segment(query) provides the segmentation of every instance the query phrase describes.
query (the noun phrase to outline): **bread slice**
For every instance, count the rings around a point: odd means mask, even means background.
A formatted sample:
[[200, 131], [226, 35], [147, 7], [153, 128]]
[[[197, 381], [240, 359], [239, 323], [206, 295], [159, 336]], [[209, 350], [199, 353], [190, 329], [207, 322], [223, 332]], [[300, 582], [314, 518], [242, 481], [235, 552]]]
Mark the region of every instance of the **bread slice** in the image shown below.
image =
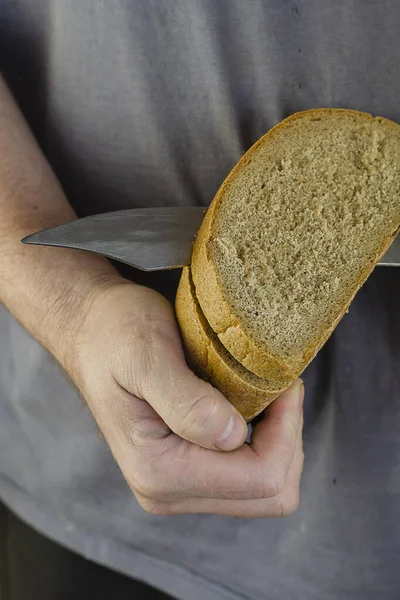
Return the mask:
[[288, 384], [284, 384], [278, 389], [267, 380], [260, 378], [249, 371], [233, 358], [226, 350], [208, 324], [202, 313], [195, 296], [194, 289], [189, 268], [184, 268], [176, 297], [176, 310], [177, 318], [181, 328], [183, 343], [189, 363], [198, 374], [218, 388], [239, 411], [248, 422], [262, 411], [268, 404], [285, 390]]
[[[319, 109], [296, 114], [275, 127], [249, 150], [226, 179], [209, 208], [194, 245], [191, 267], [196, 297], [208, 323], [228, 352], [249, 371], [267, 380], [272, 387], [296, 378], [320, 349], [346, 311], [354, 296], [396, 235], [400, 224], [400, 126], [385, 119], [354, 111], [338, 109]], [[190, 350], [195, 351], [193, 339]]]

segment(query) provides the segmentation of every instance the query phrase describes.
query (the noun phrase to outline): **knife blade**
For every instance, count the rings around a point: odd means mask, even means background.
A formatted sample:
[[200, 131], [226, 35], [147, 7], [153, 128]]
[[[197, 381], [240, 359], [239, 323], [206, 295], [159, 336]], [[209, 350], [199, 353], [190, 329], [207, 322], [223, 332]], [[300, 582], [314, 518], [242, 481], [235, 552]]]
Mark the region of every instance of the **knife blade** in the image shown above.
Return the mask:
[[[152, 271], [179, 268], [190, 264], [192, 244], [203, 219], [206, 209], [202, 207], [163, 207], [161, 208], [141, 208], [110, 212], [82, 218], [69, 223], [45, 229], [27, 236], [21, 242], [28, 244], [74, 248], [94, 252], [146, 271]], [[382, 266], [400, 266], [400, 235], [392, 244], [388, 251], [378, 264]]]
[[165, 207], [161, 208], [142, 208], [117, 211], [85, 217], [69, 223], [39, 231], [24, 238], [22, 242], [28, 244], [65, 247], [86, 250], [103, 255], [145, 271], [155, 271], [182, 267], [190, 264], [192, 244], [203, 219], [206, 209], [202, 207]]

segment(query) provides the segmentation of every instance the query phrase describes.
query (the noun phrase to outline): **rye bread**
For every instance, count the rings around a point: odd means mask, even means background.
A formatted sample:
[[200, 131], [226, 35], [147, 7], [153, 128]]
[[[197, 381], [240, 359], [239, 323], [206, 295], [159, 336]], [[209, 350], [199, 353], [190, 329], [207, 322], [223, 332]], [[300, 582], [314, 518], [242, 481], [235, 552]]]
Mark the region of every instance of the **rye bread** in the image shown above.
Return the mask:
[[248, 370], [278, 387], [297, 378], [328, 338], [358, 291], [396, 235], [400, 224], [400, 126], [385, 119], [354, 111], [335, 109], [319, 109], [296, 114], [275, 127], [262, 138], [246, 153], [221, 186], [207, 212], [194, 246], [191, 266], [196, 298], [207, 322], [227, 351]]
[[249, 421], [259, 414], [263, 409], [286, 389], [287, 384], [283, 383], [278, 388], [266, 379], [260, 378], [249, 371], [231, 356], [221, 343], [208, 324], [200, 308], [196, 298], [189, 268], [183, 270], [176, 297], [176, 313], [188, 362], [195, 372], [200, 376], [211, 383], [224, 394], [227, 399], [235, 406], [245, 419]]

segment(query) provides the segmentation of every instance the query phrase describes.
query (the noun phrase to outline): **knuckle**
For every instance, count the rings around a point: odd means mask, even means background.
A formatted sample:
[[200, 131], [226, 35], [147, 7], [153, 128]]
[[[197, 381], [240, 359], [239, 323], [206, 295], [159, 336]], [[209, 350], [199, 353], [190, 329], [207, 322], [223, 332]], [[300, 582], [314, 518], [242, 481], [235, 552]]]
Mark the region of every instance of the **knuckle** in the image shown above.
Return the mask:
[[211, 392], [212, 389], [210, 385], [210, 393], [198, 397], [191, 405], [184, 415], [179, 417], [179, 422], [177, 427], [181, 436], [194, 435], [202, 433], [209, 428], [213, 424], [214, 418], [218, 408], [217, 396]]
[[155, 500], [159, 497], [163, 495], [164, 490], [162, 485], [160, 485], [158, 477], [156, 473], [148, 470], [144, 471], [140, 468], [135, 471], [133, 479], [129, 484], [134, 493], [151, 500]]
[[281, 518], [285, 516], [287, 511], [285, 500], [283, 494], [281, 494], [275, 498], [275, 502], [273, 504], [269, 509], [269, 517], [272, 518]]
[[142, 456], [137, 460], [134, 461], [133, 470], [131, 466], [130, 477], [126, 477], [129, 485], [136, 496], [138, 495], [154, 502], [164, 503], [168, 503], [180, 497], [181, 482], [179, 480], [179, 476], [174, 469], [163, 460], [163, 456], [159, 454], [149, 459]]
[[269, 493], [268, 484], [261, 478], [262, 479], [259, 478], [251, 484], [251, 499], [256, 500], [267, 498]]
[[299, 495], [298, 493], [290, 495], [290, 498], [284, 501], [283, 506], [282, 516], [288, 516], [296, 512], [299, 506]]
[[287, 470], [285, 465], [282, 461], [274, 464], [272, 468], [264, 465], [260, 465], [259, 472], [254, 474], [250, 483], [251, 495], [251, 499], [266, 499], [275, 497], [280, 495], [284, 489], [286, 482], [286, 478]]
[[250, 495], [252, 500], [260, 500], [269, 498], [273, 498], [280, 495], [285, 487], [286, 479], [286, 471], [282, 468], [278, 468], [275, 466], [273, 470], [266, 470], [264, 465], [262, 466], [259, 473], [255, 473], [250, 482]]
[[299, 503], [299, 494], [298, 490], [292, 490], [286, 494], [281, 494], [278, 504], [277, 509], [277, 515], [275, 516], [281, 517], [285, 517], [290, 515], [294, 513], [298, 509]]
[[137, 500], [139, 504], [143, 509], [146, 512], [150, 514], [155, 516], [172, 515], [173, 511], [168, 503], [164, 502], [157, 501], [146, 497], [142, 497], [141, 495], [136, 495]]
[[284, 472], [280, 470], [274, 477], [271, 481], [271, 488], [273, 491], [272, 495], [275, 496], [281, 494], [284, 488], [286, 481], [286, 477]]
[[286, 481], [286, 470], [283, 468], [277, 468], [274, 474], [264, 477], [264, 498], [276, 497], [282, 493], [284, 489]]

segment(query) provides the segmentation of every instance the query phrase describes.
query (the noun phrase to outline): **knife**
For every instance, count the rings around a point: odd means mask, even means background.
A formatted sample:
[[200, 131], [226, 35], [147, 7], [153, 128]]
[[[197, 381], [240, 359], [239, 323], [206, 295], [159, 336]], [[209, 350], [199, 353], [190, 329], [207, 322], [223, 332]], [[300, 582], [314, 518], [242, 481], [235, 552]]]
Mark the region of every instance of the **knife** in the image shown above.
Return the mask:
[[[21, 241], [26, 244], [65, 247], [86, 250], [103, 255], [145, 271], [152, 271], [179, 268], [190, 264], [192, 245], [207, 209], [202, 207], [165, 207], [161, 208], [145, 208], [131, 209], [100, 214], [82, 218], [69, 223], [45, 229], [27, 236]], [[400, 266], [400, 235], [392, 244], [388, 251], [378, 264], [385, 266]]]

